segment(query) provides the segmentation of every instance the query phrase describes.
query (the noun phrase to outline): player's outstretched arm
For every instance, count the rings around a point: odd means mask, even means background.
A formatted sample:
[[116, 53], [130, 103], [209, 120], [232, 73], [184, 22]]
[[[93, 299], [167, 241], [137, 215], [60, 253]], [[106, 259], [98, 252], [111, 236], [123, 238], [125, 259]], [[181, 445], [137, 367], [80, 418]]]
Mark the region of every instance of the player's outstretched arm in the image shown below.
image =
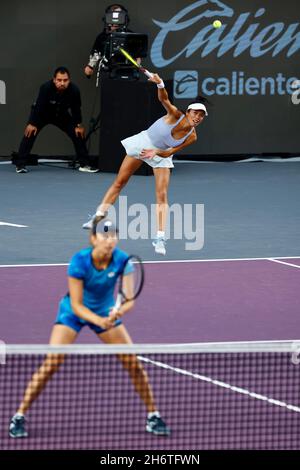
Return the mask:
[[164, 85], [164, 83], [160, 76], [157, 74], [153, 74], [153, 76], [148, 80], [156, 84], [158, 88], [158, 98], [161, 103], [168, 113], [169, 114], [174, 116], [178, 119], [182, 113], [173, 105], [169, 99], [167, 91]]

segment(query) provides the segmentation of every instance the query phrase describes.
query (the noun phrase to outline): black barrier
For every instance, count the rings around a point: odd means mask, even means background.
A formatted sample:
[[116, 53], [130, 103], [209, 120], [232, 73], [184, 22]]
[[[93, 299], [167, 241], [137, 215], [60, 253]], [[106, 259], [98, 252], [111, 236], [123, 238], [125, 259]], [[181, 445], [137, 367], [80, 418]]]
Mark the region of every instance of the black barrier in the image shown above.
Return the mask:
[[[142, 61], [149, 70], [156, 71], [165, 79], [174, 80], [174, 98], [176, 106], [183, 108], [198, 93], [206, 95], [215, 105], [209, 109], [209, 118], [200, 126], [198, 142], [184, 152], [196, 155], [284, 153], [299, 153], [298, 127], [300, 110], [300, 86], [296, 79], [300, 79], [299, 65], [300, 49], [299, 1], [287, 0], [283, 3], [279, 0], [196, 0], [136, 2], [136, 0], [127, 0], [126, 5], [130, 15], [130, 28], [136, 32], [149, 34], [148, 57]], [[89, 0], [72, 8], [70, 2], [60, 2], [56, 0], [32, 1], [27, 4], [19, 0], [1, 3], [0, 12], [0, 38], [2, 46], [0, 52], [0, 124], [1, 128], [0, 155], [8, 155], [17, 148], [27, 119], [30, 105], [36, 97], [40, 84], [48, 80], [56, 66], [63, 64], [70, 68], [73, 80], [81, 88], [85, 123], [87, 124], [95, 93], [94, 79], [87, 81], [82, 71], [95, 37], [103, 29], [102, 18], [105, 9], [111, 2], [96, 2]], [[35, 151], [40, 154], [70, 154], [70, 145], [62, 138], [49, 138], [48, 130], [39, 137]], [[99, 144], [94, 138], [92, 153], [98, 154]], [[212, 24], [216, 19], [222, 22], [221, 28], [215, 29]]]

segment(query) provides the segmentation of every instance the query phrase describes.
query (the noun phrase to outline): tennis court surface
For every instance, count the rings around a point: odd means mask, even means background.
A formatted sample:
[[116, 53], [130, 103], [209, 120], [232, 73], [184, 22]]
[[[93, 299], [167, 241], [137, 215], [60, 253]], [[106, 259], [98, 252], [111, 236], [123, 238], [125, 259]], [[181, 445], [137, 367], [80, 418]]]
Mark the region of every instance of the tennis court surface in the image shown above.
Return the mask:
[[[136, 343], [182, 343], [214, 341], [295, 340], [300, 337], [299, 317], [298, 284], [300, 258], [282, 258], [276, 259], [210, 260], [167, 262], [145, 262], [145, 284], [143, 292], [136, 302], [135, 310], [127, 315], [124, 321]], [[1, 339], [9, 344], [39, 343], [46, 344], [55, 318], [58, 302], [67, 290], [67, 265], [34, 265], [29, 266], [0, 266], [2, 293], [2, 307], [5, 314], [0, 317]], [[83, 331], [77, 340], [81, 343], [95, 343], [95, 336], [89, 331]]]
[[[0, 339], [7, 344], [6, 365], [0, 365], [0, 393], [4, 398], [0, 405], [0, 442], [3, 449], [299, 449], [299, 365], [292, 361], [293, 352], [300, 337], [298, 280], [300, 264], [298, 235], [299, 231], [298, 165], [293, 163], [279, 164], [269, 163], [258, 168], [253, 165], [180, 165], [172, 177], [171, 200], [184, 203], [199, 202], [205, 204], [205, 244], [200, 252], [186, 252], [181, 241], [169, 241], [166, 259], [155, 258], [149, 240], [124, 240], [121, 246], [130, 253], [136, 253], [145, 260], [146, 283], [142, 294], [124, 321], [136, 345], [151, 344], [151, 351], [137, 350], [150, 379], [161, 414], [172, 430], [169, 437], [151, 435], [145, 431], [145, 409], [115, 355], [100, 354], [98, 343], [92, 332], [86, 330], [80, 334], [76, 345], [91, 349], [85, 354], [73, 351], [27, 414], [29, 438], [17, 440], [8, 437], [9, 420], [17, 408], [27, 383], [47, 352], [44, 348], [29, 354], [29, 348], [47, 344], [59, 301], [67, 289], [67, 263], [74, 253], [87, 245], [87, 234], [79, 229], [88, 211], [112, 179], [113, 175], [83, 175], [49, 167], [38, 168], [21, 180], [5, 165], [1, 187], [9, 203], [3, 208], [2, 221], [27, 227], [1, 226], [2, 251], [0, 272], [1, 294]], [[136, 177], [127, 192], [130, 202], [138, 201], [141, 194], [148, 205], [152, 202], [153, 181], [148, 177]], [[176, 350], [158, 349], [162, 343]], [[78, 187], [84, 196], [78, 199]], [[197, 343], [190, 352], [189, 343]]]
[[[157, 449], [181, 450], [208, 449], [299, 449], [300, 429], [300, 409], [299, 390], [300, 368], [293, 361], [293, 353], [298, 345], [288, 342], [262, 343], [206, 344], [191, 346], [175, 347], [165, 346], [132, 348], [146, 369], [161, 413], [171, 429], [170, 436], [153, 436], [145, 431], [145, 411], [141, 401], [133, 391], [130, 381], [116, 357], [116, 353], [128, 353], [128, 348], [106, 346], [81, 348], [68, 353], [64, 363], [52, 378], [46, 389], [36, 402], [28, 419], [28, 437], [16, 440], [8, 436], [7, 427], [10, 417], [10, 410], [17, 407], [21, 389], [25, 387], [32, 374], [40, 364], [46, 351], [39, 347], [9, 347], [7, 353], [7, 365], [0, 368], [0, 391], [2, 396], [0, 417], [1, 435], [1, 449]], [[55, 353], [63, 353], [66, 349], [58, 348]]]

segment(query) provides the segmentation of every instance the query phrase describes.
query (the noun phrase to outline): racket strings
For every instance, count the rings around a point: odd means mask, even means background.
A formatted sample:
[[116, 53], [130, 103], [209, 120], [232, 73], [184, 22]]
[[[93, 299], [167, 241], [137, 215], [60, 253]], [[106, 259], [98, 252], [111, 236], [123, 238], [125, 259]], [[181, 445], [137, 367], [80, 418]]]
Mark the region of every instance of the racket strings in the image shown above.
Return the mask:
[[144, 274], [141, 263], [135, 263], [134, 266], [134, 271], [132, 275], [133, 277], [133, 295], [135, 299], [138, 296], [143, 285], [144, 278]]
[[[127, 300], [134, 300], [140, 293], [143, 287], [144, 281], [144, 271], [142, 263], [139, 258], [135, 256], [131, 256], [126, 264], [130, 269], [131, 282], [129, 291], [125, 289], [126, 284], [125, 277], [127, 276], [123, 276], [122, 281], [122, 285], [121, 289], [124, 296]], [[126, 268], [124, 269], [125, 273], [126, 273]]]

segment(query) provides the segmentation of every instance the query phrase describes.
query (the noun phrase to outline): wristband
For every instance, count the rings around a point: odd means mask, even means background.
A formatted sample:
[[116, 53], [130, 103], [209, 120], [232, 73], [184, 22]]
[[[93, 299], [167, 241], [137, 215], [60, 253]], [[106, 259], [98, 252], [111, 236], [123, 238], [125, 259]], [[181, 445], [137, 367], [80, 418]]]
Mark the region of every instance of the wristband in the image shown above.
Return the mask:
[[108, 211], [97, 210], [95, 215], [96, 217], [100, 217], [104, 218], [107, 217], [108, 213]]
[[161, 81], [158, 85], [157, 83], [157, 88], [161, 89], [164, 88], [165, 88], [165, 85], [162, 79]]

